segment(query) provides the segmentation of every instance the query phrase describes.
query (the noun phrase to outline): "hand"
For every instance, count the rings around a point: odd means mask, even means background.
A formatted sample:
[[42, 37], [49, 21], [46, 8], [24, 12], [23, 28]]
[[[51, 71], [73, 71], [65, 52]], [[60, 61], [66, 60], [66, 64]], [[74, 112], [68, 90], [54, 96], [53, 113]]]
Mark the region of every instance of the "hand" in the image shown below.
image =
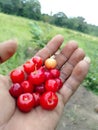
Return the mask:
[[[9, 77], [0, 75], [0, 130], [48, 130], [53, 130], [56, 128], [58, 121], [59, 121], [63, 111], [65, 105], [76, 90], [79, 86], [85, 77], [88, 72], [90, 61], [88, 58], [84, 58], [85, 56], [84, 51], [80, 48], [78, 48], [78, 46], [76, 42], [75, 41], [71, 41], [67, 43], [65, 47], [63, 47], [63, 48], [59, 54], [55, 54], [62, 43], [64, 39], [63, 38], [61, 35], [57, 35], [41, 50], [35, 55], [41, 56], [43, 60], [44, 60], [50, 56], [50, 54], [53, 55], [55, 55], [55, 59], [57, 60], [58, 66], [56, 66], [60, 69], [61, 73], [61, 78], [63, 82], [64, 83], [62, 88], [61, 89], [58, 94], [59, 100], [59, 102], [56, 108], [52, 111], [43, 110], [41, 107], [37, 107], [37, 108], [28, 113], [23, 113], [18, 110], [15, 104], [15, 100], [11, 97], [9, 93], [10, 83]], [[8, 41], [0, 45], [0, 61], [3, 62], [9, 58], [10, 58], [11, 54], [12, 56], [16, 50], [17, 46], [15, 41]]]

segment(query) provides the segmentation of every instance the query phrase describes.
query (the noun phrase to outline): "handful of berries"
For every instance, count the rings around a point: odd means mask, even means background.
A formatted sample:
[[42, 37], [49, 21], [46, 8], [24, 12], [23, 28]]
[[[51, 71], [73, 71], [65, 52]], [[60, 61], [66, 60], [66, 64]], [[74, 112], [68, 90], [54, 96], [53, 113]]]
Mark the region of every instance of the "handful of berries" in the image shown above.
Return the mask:
[[55, 59], [51, 58], [46, 59], [44, 63], [43, 62], [42, 58], [38, 56], [33, 56], [32, 59], [23, 64], [23, 70], [18, 68], [14, 70], [10, 73], [10, 77], [12, 81], [12, 84], [9, 90], [10, 94], [15, 98], [17, 106], [18, 106], [19, 110], [20, 110], [23, 112], [28, 112], [32, 110], [34, 108], [40, 105], [43, 109], [50, 110], [52, 110], [57, 106], [58, 102], [58, 97], [56, 93], [61, 88], [63, 83], [62, 82], [60, 78], [60, 71], [57, 69], [56, 68], [57, 63]]

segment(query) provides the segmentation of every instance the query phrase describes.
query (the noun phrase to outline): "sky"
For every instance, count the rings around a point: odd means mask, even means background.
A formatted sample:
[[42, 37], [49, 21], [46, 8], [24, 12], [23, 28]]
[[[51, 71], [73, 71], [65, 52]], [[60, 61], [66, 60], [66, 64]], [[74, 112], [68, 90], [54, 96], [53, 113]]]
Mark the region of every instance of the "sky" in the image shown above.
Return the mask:
[[98, 0], [39, 0], [39, 1], [41, 5], [41, 13], [49, 14], [50, 15], [52, 11], [52, 14], [59, 13], [57, 12], [62, 12], [66, 14], [68, 18], [73, 17], [81, 16], [86, 19], [85, 20], [85, 21], [90, 24], [97, 25], [98, 27]]

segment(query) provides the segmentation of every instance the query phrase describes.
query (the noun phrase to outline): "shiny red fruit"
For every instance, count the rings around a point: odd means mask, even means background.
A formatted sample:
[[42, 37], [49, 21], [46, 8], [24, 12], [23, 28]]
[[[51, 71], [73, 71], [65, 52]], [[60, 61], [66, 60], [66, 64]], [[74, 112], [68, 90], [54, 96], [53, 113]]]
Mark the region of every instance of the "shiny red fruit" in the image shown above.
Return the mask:
[[55, 79], [50, 79], [46, 81], [45, 86], [45, 90], [48, 91], [57, 92], [58, 90], [58, 85]]
[[35, 85], [39, 85], [43, 83], [44, 83], [45, 79], [45, 75], [44, 72], [39, 69], [39, 70], [34, 71], [36, 72], [31, 72], [29, 76], [28, 75], [28, 79], [30, 83]]
[[58, 86], [58, 90], [62, 88], [61, 87], [63, 86], [63, 83], [61, 79], [59, 78], [55, 78], [56, 83], [57, 81]]
[[28, 61], [23, 65], [24, 71], [28, 74], [29, 74], [35, 70], [35, 66], [34, 62], [30, 61]]
[[14, 83], [9, 90], [10, 94], [14, 97], [16, 98], [21, 94], [23, 93], [23, 90], [20, 84], [18, 83]]
[[27, 112], [31, 111], [31, 110], [34, 106], [35, 103], [33, 95], [29, 93], [23, 93], [25, 94], [21, 94], [18, 98], [17, 101], [17, 105], [19, 109], [23, 112]]
[[51, 75], [55, 78], [58, 78], [60, 75], [60, 71], [57, 69], [55, 68], [50, 70]]
[[52, 79], [53, 77], [52, 73], [49, 73], [51, 72], [47, 70], [44, 72], [45, 76], [45, 80]]
[[34, 86], [32, 84], [31, 85], [29, 81], [25, 80], [21, 83], [22, 90], [23, 88], [23, 93], [28, 93], [26, 92], [31, 93], [32, 93], [34, 89]]
[[42, 58], [38, 56], [34, 56], [32, 59], [32, 60], [35, 64], [37, 68], [37, 69], [41, 67], [43, 63], [43, 62]]
[[35, 92], [37, 92], [41, 94], [45, 92], [45, 86], [46, 85], [43, 84], [35, 86]]
[[19, 69], [17, 69], [13, 70], [10, 74], [10, 77], [13, 83], [20, 83], [24, 80], [25, 76], [23, 71]]
[[56, 107], [58, 103], [58, 99], [57, 95], [53, 92], [49, 91], [50, 92], [46, 92], [43, 94], [42, 95], [40, 98], [40, 103], [41, 107], [47, 110], [52, 110]]
[[37, 92], [32, 93], [33, 96], [35, 101], [34, 107], [38, 106], [39, 104], [40, 106], [40, 94]]

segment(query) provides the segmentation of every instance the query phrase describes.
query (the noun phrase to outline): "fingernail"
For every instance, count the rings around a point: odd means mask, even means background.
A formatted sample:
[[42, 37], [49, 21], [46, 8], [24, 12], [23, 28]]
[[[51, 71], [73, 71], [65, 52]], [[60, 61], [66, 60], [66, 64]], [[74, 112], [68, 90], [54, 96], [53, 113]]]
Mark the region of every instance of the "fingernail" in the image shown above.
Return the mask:
[[87, 56], [83, 59], [88, 63], [92, 62], [91, 61], [91, 59]]

